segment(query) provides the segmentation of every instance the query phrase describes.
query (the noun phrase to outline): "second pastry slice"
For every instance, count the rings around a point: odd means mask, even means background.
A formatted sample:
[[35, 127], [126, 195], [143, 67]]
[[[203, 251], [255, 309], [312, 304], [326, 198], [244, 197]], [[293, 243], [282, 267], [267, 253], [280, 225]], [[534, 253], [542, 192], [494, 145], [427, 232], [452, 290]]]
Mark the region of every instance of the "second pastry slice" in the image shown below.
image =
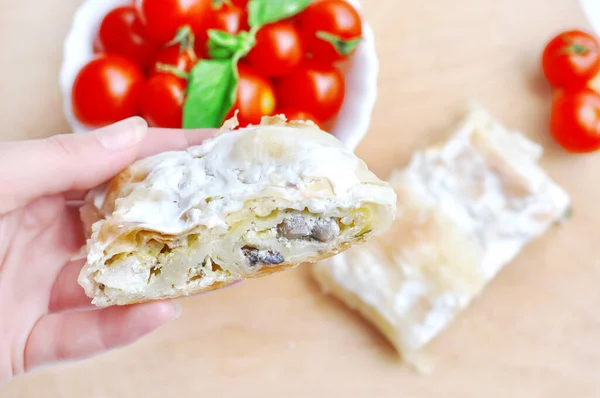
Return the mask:
[[314, 275], [323, 289], [359, 311], [383, 333], [408, 362], [418, 360], [420, 351], [452, 322], [458, 315], [486, 286], [504, 266], [514, 259], [526, 244], [545, 233], [569, 209], [570, 199], [564, 190], [554, 183], [539, 165], [542, 148], [519, 133], [509, 131], [500, 124], [484, 109], [476, 105], [457, 131], [446, 143], [417, 152], [408, 166], [393, 173], [390, 182], [398, 194], [396, 221], [387, 234], [313, 266]]

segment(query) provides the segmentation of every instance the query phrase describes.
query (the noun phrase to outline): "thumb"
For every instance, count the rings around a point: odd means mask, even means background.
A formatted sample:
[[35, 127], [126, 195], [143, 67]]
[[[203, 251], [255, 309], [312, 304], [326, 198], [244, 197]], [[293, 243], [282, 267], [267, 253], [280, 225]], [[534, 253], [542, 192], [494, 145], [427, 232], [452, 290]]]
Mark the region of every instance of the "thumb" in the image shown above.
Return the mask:
[[0, 174], [0, 214], [8, 212], [26, 204], [38, 197], [62, 193], [73, 190], [87, 190], [105, 182], [125, 168], [135, 160], [140, 150], [140, 144], [149, 129], [143, 118], [133, 117], [93, 132], [85, 134], [71, 134], [54, 136], [47, 139], [15, 142], [0, 144], [0, 170], [6, 171]]

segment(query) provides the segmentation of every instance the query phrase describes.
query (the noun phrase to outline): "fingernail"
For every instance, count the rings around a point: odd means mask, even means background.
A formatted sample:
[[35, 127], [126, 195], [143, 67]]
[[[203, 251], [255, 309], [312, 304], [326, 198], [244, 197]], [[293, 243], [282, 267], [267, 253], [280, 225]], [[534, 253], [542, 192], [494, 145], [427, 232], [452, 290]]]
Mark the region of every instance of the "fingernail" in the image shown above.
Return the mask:
[[172, 301], [174, 307], [174, 311], [173, 315], [172, 320], [176, 320], [177, 319], [181, 316], [182, 312], [182, 307], [180, 303], [176, 301]]
[[134, 117], [117, 122], [109, 126], [99, 129], [95, 133], [100, 143], [107, 149], [111, 151], [117, 151], [126, 149], [140, 142], [146, 134], [148, 127], [147, 123], [142, 117]]

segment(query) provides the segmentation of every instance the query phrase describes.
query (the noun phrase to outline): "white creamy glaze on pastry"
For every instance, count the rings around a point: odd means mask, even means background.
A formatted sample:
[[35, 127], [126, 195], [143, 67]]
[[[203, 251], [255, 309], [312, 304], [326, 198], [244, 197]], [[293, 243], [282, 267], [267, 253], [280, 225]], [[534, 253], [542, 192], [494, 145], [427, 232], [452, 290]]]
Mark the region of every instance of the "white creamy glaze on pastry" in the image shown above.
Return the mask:
[[396, 220], [387, 234], [313, 266], [313, 274], [323, 289], [357, 310], [378, 327], [408, 362], [419, 357], [414, 355], [451, 323], [454, 319], [502, 268], [515, 257], [526, 243], [541, 235], [566, 213], [571, 203], [568, 195], [550, 179], [538, 164], [543, 149], [518, 133], [510, 132], [494, 120], [485, 109], [475, 105], [457, 133], [444, 145], [430, 148], [415, 154], [409, 166], [392, 174], [390, 182], [398, 194]]
[[96, 305], [103, 306], [179, 296], [220, 287], [240, 279], [259, 276], [307, 261], [316, 261], [347, 249], [352, 243], [366, 240], [384, 231], [393, 221], [396, 196], [392, 188], [369, 171], [366, 165], [334, 137], [308, 122], [286, 123], [284, 117], [264, 118], [261, 125], [233, 131], [225, 131], [201, 145], [184, 151], [164, 153], [136, 162], [105, 187], [90, 194], [81, 216], [92, 232], [88, 244], [87, 262], [80, 275], [79, 282]]

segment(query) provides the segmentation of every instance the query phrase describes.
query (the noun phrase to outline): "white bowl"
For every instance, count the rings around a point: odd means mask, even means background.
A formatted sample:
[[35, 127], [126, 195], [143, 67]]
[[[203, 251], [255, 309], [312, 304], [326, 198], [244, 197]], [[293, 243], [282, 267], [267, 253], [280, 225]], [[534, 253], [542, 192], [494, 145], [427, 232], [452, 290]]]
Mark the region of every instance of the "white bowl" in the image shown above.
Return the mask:
[[595, 31], [596, 35], [600, 35], [600, 2], [597, 0], [580, 0], [580, 4], [591, 26]]
[[[364, 137], [368, 129], [377, 94], [378, 61], [376, 53], [373, 32], [369, 25], [364, 22], [363, 27], [363, 38], [354, 55], [345, 69], [346, 93], [344, 104], [332, 128], [331, 132], [343, 142], [346, 147], [354, 150]], [[74, 133], [87, 132], [89, 129], [79, 123], [73, 114], [71, 104], [71, 89], [74, 81], [80, 69], [94, 57], [93, 48], [93, 42], [101, 21], [108, 12], [118, 6], [130, 4], [130, 0], [85, 0], [76, 12], [71, 28], [64, 43], [62, 64], [60, 72], [60, 84], [64, 102], [63, 106], [66, 117]], [[358, 9], [358, 0], [346, 0]]]

